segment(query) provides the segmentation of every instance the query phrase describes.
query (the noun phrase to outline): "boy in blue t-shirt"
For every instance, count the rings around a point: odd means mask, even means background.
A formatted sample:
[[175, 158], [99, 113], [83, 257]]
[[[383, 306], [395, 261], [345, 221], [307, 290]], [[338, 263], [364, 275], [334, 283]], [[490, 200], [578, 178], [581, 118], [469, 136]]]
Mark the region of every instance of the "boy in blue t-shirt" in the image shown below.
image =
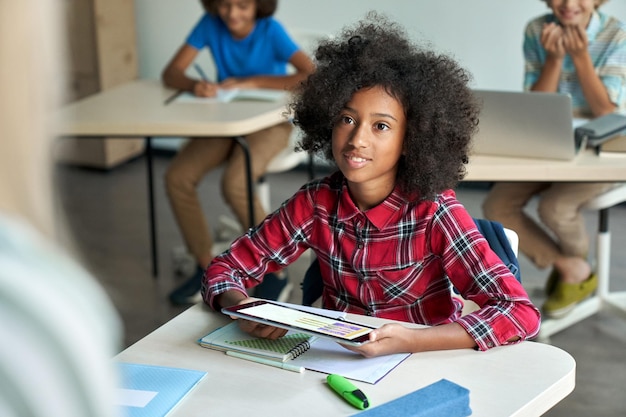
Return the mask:
[[[189, 92], [201, 97], [215, 97], [218, 89], [241, 88], [266, 88], [283, 90], [293, 88], [315, 70], [311, 59], [296, 45], [279, 22], [272, 18], [277, 6], [277, 0], [201, 0], [207, 12], [192, 30], [185, 43], [178, 51], [163, 71], [162, 78], [166, 86]], [[198, 301], [202, 274], [212, 258], [213, 241], [196, 192], [197, 185], [210, 170], [225, 163], [222, 181], [222, 194], [245, 230], [249, 227], [244, 153], [231, 138], [194, 138], [189, 141], [172, 162], [165, 176], [167, 193], [176, 219], [188, 249], [197, 261], [198, 266], [195, 274], [170, 294], [170, 301], [176, 305]], [[253, 182], [262, 177], [270, 160], [287, 146], [292, 127], [290, 123], [286, 122], [245, 136], [251, 154]], [[205, 79], [194, 79], [187, 76], [185, 71], [205, 46], [211, 53], [217, 69], [217, 78], [215, 82]], [[287, 281], [282, 273], [274, 273], [267, 276], [255, 295], [262, 298], [277, 300], [288, 296]], [[255, 224], [267, 216], [256, 197], [254, 203]], [[291, 64], [296, 70], [295, 74], [287, 75], [287, 64]]]

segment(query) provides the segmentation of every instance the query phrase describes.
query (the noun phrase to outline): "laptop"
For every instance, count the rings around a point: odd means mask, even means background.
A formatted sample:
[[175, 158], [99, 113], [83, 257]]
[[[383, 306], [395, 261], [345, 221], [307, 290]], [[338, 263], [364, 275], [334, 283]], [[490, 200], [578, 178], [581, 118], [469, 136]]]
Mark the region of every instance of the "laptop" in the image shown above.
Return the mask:
[[474, 136], [472, 154], [476, 154], [561, 160], [572, 160], [576, 155], [580, 144], [576, 143], [573, 125], [571, 97], [565, 94], [538, 92], [517, 92], [482, 90], [474, 89], [474, 93], [482, 105], [477, 132]]

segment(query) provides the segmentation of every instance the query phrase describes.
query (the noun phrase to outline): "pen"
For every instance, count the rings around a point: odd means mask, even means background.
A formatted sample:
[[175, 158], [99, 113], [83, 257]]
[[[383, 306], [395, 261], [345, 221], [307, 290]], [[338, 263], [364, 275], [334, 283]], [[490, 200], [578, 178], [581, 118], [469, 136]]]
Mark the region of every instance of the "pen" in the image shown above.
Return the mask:
[[286, 363], [269, 359], [262, 358], [237, 352], [231, 351], [226, 351], [226, 355], [258, 363], [275, 367], [283, 369], [294, 372], [300, 373], [304, 372], [304, 367], [293, 365]]
[[336, 374], [331, 374], [327, 376], [327, 381], [328, 385], [350, 404], [362, 410], [369, 407], [369, 401], [365, 394], [359, 389], [345, 378]]
[[194, 66], [195, 69], [201, 77], [203, 81], [208, 82], [210, 81], [202, 69], [200, 65], [196, 63]]

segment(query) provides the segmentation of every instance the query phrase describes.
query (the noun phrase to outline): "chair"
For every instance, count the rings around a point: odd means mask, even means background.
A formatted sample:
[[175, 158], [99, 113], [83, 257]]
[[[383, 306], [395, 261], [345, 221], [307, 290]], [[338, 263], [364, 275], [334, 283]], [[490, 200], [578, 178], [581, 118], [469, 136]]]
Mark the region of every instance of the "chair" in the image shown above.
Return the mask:
[[[510, 229], [503, 228], [500, 223], [484, 219], [474, 219], [479, 230], [485, 237], [493, 251], [499, 255], [517, 279], [521, 281], [519, 266], [517, 259], [519, 238], [516, 232]], [[302, 303], [305, 306], [310, 306], [318, 300], [322, 296], [323, 286], [319, 261], [315, 259], [307, 270], [301, 284], [303, 296]], [[463, 315], [477, 308], [476, 304], [470, 301], [463, 300], [464, 304]], [[460, 298], [453, 288], [451, 288], [452, 295]]]
[[563, 330], [596, 313], [604, 307], [608, 307], [619, 312], [626, 318], [626, 291], [618, 292], [611, 292], [609, 288], [610, 278], [610, 259], [611, 243], [610, 232], [608, 224], [610, 208], [626, 201], [626, 184], [620, 184], [588, 202], [583, 209], [598, 211], [598, 229], [596, 245], [596, 258], [598, 281], [598, 288], [595, 295], [578, 304], [567, 316], [559, 319], [542, 319], [541, 330], [536, 340], [548, 343], [550, 336]]

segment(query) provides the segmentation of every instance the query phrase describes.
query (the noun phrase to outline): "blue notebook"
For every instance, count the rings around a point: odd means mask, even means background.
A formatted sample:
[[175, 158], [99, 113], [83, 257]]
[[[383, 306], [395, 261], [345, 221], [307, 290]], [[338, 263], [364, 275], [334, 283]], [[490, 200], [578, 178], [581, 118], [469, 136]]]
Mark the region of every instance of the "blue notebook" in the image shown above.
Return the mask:
[[122, 409], [122, 415], [129, 417], [162, 417], [167, 415], [181, 400], [205, 376], [207, 372], [192, 370], [149, 365], [125, 363], [117, 363], [121, 381], [117, 396], [117, 403]]
[[417, 417], [463, 417], [470, 416], [472, 412], [469, 405], [469, 390], [463, 387], [445, 379], [439, 381], [394, 400], [356, 414], [360, 417], [383, 417], [394, 416]]

